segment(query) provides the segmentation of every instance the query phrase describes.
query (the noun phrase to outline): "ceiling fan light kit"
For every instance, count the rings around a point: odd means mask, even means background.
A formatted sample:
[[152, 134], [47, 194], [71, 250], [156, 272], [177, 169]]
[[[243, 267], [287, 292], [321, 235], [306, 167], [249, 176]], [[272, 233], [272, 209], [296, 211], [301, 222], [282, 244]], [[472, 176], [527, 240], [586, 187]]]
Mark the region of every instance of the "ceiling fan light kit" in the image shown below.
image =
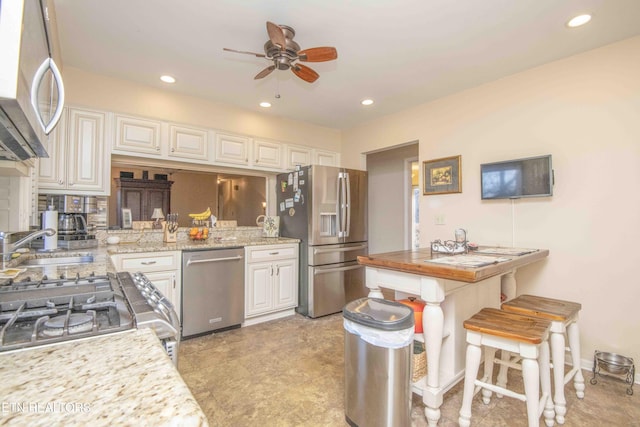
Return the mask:
[[319, 47], [301, 50], [299, 44], [293, 41], [295, 34], [295, 30], [289, 26], [283, 25], [278, 25], [268, 21], [266, 24], [269, 39], [264, 45], [264, 54], [225, 48], [223, 50], [237, 53], [253, 55], [257, 57], [263, 57], [273, 62], [273, 65], [268, 66], [257, 74], [253, 79], [262, 79], [268, 75], [276, 69], [281, 70], [290, 70], [297, 76], [303, 80], [312, 83], [319, 78], [319, 74], [309, 67], [298, 62], [324, 62], [337, 59], [337, 51], [335, 47]]

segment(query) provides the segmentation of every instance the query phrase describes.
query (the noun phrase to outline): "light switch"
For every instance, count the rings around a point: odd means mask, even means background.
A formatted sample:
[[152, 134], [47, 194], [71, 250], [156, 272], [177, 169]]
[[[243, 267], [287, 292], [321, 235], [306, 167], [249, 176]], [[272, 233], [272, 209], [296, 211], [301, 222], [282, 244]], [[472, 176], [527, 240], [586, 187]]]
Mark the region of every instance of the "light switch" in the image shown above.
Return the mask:
[[438, 225], [445, 225], [445, 216], [442, 214], [440, 214], [435, 216], [435, 224]]

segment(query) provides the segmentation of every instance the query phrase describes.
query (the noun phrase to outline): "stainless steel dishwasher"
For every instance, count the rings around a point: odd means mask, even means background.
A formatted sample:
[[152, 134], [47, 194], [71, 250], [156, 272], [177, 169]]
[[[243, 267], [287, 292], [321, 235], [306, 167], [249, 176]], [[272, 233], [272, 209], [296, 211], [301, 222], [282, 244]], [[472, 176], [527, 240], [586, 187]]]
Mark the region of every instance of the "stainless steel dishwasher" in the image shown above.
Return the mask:
[[186, 337], [198, 335], [224, 328], [240, 325], [244, 319], [244, 248], [229, 248], [216, 250], [183, 251], [182, 260], [182, 336]]

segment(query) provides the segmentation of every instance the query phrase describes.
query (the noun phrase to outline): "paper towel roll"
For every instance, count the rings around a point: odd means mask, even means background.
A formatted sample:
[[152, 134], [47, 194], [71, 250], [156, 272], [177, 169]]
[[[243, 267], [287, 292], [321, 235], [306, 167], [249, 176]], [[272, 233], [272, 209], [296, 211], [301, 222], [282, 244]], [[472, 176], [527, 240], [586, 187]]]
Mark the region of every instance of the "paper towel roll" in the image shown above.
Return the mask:
[[[43, 212], [42, 221], [42, 228], [44, 229], [51, 228], [57, 231], [58, 229], [58, 212], [54, 210], [48, 210]], [[44, 250], [52, 250], [57, 249], [58, 236], [57, 233], [52, 236], [44, 235]]]

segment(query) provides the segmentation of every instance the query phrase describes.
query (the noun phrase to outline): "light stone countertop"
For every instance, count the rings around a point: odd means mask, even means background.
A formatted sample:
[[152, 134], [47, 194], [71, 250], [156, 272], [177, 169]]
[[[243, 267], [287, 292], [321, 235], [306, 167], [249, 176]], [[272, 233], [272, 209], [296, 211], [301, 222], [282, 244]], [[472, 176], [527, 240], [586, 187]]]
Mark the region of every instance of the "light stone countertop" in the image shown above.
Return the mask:
[[137, 426], [208, 426], [208, 422], [200, 407], [162, 347], [152, 330], [140, 329], [81, 340], [74, 340], [53, 345], [4, 353], [0, 353], [0, 424], [24, 426]]
[[[162, 238], [162, 233], [147, 230], [143, 233], [136, 231], [109, 232], [108, 235], [117, 235], [121, 237], [121, 243], [114, 245], [103, 244], [107, 234], [103, 234], [100, 239], [101, 243], [98, 247], [74, 250], [59, 249], [52, 252], [40, 252], [32, 249], [29, 253], [23, 254], [9, 263], [8, 267], [23, 268], [19, 265], [25, 260], [35, 258], [65, 257], [90, 254], [94, 256], [94, 261], [89, 263], [70, 265], [54, 265], [28, 268], [13, 280], [18, 281], [27, 279], [38, 280], [45, 275], [50, 278], [62, 277], [71, 278], [79, 274], [82, 278], [92, 273], [96, 275], [104, 275], [108, 273], [117, 273], [110, 260], [110, 256], [116, 254], [171, 251], [221, 249], [225, 248], [282, 244], [299, 243], [299, 239], [281, 237], [275, 238], [268, 238], [257, 235], [254, 230], [224, 235], [214, 235], [205, 241], [192, 241], [184, 237], [175, 243], [163, 243]], [[0, 278], [0, 286], [6, 283], [10, 280]], [[244, 227], [252, 230], [257, 227]]]

